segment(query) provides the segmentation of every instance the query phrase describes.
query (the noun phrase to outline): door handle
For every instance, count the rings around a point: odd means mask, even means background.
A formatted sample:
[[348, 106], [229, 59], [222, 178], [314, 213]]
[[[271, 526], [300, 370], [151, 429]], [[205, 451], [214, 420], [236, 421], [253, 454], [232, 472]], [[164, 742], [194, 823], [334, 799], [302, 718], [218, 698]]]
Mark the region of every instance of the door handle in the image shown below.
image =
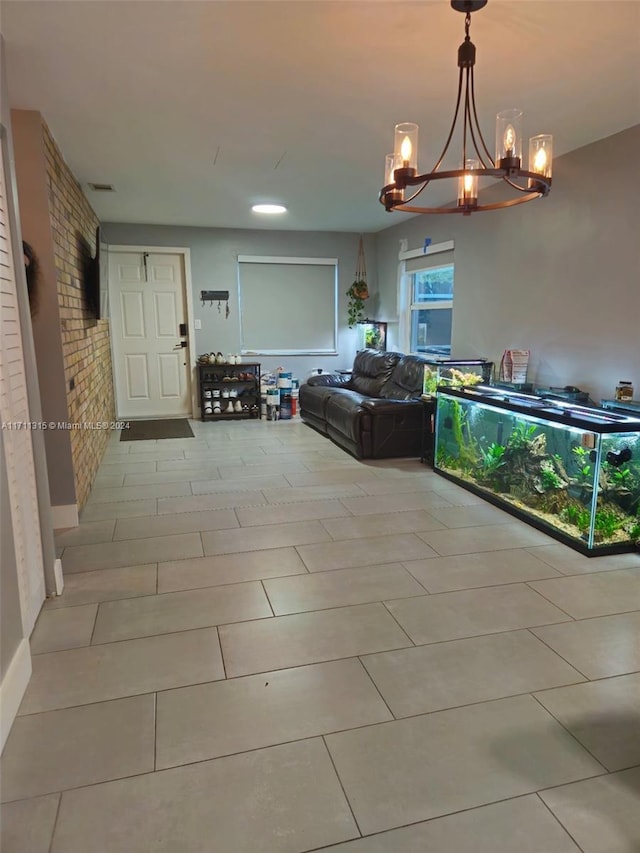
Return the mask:
[[181, 342], [175, 345], [174, 348], [175, 349], [187, 348], [187, 342], [185, 341], [181, 341]]

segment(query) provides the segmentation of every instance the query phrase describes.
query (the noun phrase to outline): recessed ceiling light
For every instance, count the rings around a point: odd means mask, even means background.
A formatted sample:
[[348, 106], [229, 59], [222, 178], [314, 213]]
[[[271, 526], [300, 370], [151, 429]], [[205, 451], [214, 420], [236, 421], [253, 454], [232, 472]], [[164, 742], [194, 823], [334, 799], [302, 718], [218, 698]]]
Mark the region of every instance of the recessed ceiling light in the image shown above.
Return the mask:
[[285, 206], [274, 204], [256, 204], [252, 206], [252, 211], [257, 213], [268, 214], [280, 214], [284, 213], [288, 210]]

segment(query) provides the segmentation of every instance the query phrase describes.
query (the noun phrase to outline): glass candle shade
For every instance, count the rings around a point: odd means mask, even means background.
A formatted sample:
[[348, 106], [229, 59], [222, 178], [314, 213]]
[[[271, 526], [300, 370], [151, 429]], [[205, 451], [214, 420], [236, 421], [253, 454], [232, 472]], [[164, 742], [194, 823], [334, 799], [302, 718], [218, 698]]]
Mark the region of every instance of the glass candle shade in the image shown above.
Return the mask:
[[467, 159], [464, 166], [465, 174], [458, 179], [458, 207], [471, 206], [476, 206], [478, 197], [478, 178], [477, 171], [480, 165], [478, 160], [472, 159]]
[[407, 175], [415, 175], [417, 171], [418, 131], [418, 125], [414, 123], [405, 123], [395, 125], [394, 140], [394, 153], [399, 161], [399, 166], [395, 167], [407, 171]]
[[[553, 140], [553, 136], [542, 134], [529, 139], [529, 150], [528, 171], [537, 173], [547, 178], [551, 178], [552, 174]], [[532, 179], [529, 179], [529, 187], [533, 186], [536, 182]]]
[[496, 119], [496, 155], [495, 164], [497, 168], [519, 167], [522, 159], [522, 111], [518, 109], [510, 109], [499, 112]]
[[[396, 169], [401, 167], [401, 162], [399, 157], [394, 153], [385, 155], [385, 164], [384, 187], [395, 183], [395, 178], [394, 174]], [[404, 197], [402, 189], [394, 188], [385, 192], [385, 200], [389, 202], [402, 202]]]

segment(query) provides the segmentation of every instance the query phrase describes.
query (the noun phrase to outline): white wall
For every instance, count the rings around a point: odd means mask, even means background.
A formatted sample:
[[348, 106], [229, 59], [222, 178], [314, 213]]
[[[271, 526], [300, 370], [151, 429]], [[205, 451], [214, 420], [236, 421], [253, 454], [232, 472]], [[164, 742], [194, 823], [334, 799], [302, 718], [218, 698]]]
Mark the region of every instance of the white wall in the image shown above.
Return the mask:
[[550, 197], [511, 209], [460, 216], [408, 216], [399, 212], [388, 215], [394, 226], [378, 233], [376, 262], [382, 313], [395, 313], [398, 245], [406, 237], [409, 248], [420, 248], [428, 236], [435, 242], [455, 239], [455, 289], [452, 352], [457, 357], [485, 356], [498, 362], [504, 348], [529, 348], [532, 352], [529, 378], [541, 385], [574, 385], [588, 391], [595, 400], [612, 397], [618, 379], [633, 380], [636, 399], [640, 399], [640, 233], [638, 224], [640, 125], [556, 159]]

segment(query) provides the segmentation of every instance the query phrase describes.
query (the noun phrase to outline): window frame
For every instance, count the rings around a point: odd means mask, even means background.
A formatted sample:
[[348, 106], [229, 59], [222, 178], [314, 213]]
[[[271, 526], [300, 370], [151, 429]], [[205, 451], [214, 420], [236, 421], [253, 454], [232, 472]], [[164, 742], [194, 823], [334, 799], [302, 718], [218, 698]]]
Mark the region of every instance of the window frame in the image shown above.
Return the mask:
[[[411, 301], [409, 307], [408, 329], [409, 333], [409, 345], [408, 349], [411, 354], [430, 356], [430, 352], [419, 350], [417, 339], [415, 349], [411, 347], [413, 334], [412, 333], [414, 320], [413, 316], [414, 312], [422, 311], [447, 310], [451, 310], [451, 318], [453, 323], [453, 312], [454, 294], [448, 299], [437, 299], [420, 302], [415, 302], [416, 277], [422, 273], [450, 269], [454, 274], [455, 268], [453, 261], [447, 263], [408, 273], [410, 277]], [[429, 346], [428, 337], [425, 346]], [[451, 339], [449, 342], [449, 348], [451, 348]], [[432, 346], [438, 346], [436, 343]]]
[[411, 347], [413, 312], [420, 310], [452, 310], [452, 333], [453, 331], [453, 314], [455, 291], [451, 299], [415, 302], [415, 277], [417, 273], [449, 267], [453, 267], [455, 277], [454, 241], [450, 240], [418, 249], [406, 250], [406, 241], [401, 241], [401, 250], [399, 254], [398, 297], [399, 334], [400, 344], [404, 352], [428, 357], [429, 353], [419, 352]]

